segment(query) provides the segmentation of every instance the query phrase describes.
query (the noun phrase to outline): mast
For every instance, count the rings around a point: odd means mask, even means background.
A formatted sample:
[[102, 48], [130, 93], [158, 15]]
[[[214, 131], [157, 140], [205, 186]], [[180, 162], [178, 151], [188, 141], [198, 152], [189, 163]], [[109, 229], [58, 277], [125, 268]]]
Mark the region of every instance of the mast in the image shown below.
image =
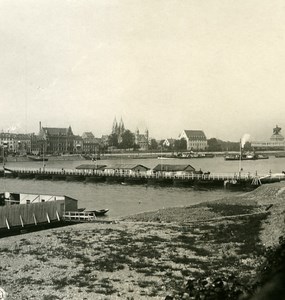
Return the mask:
[[5, 149], [8, 145], [8, 142], [7, 141], [3, 141], [2, 144], [2, 153], [3, 157], [2, 155], [3, 163], [3, 175], [5, 178]]
[[45, 167], [44, 158], [44, 142], [43, 145], [43, 152], [42, 156], [43, 162], [42, 160], [43, 166], [43, 171], [45, 171]]
[[240, 139], [240, 152], [239, 167], [239, 177], [241, 177], [241, 169], [242, 171], [241, 167], [242, 153], [242, 143]]

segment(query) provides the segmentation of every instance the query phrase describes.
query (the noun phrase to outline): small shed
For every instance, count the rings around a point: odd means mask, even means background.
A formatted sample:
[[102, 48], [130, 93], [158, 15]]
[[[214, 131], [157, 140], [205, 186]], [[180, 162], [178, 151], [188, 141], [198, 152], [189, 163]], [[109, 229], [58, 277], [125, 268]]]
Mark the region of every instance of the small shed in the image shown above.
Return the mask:
[[189, 164], [187, 165], [182, 164], [184, 165], [178, 164], [180, 165], [172, 164], [158, 164], [157, 166], [153, 168], [153, 172], [160, 172], [173, 173], [180, 174], [191, 173], [195, 172], [195, 168]]
[[106, 165], [92, 164], [82, 164], [78, 166], [77, 165], [76, 169], [81, 170], [91, 171], [94, 170], [99, 170], [104, 171], [106, 167]]
[[140, 164], [114, 164], [116, 165], [108, 166], [105, 168], [105, 172], [108, 174], [122, 173], [123, 174], [134, 174], [142, 172], [145, 172], [150, 169], [149, 168]]

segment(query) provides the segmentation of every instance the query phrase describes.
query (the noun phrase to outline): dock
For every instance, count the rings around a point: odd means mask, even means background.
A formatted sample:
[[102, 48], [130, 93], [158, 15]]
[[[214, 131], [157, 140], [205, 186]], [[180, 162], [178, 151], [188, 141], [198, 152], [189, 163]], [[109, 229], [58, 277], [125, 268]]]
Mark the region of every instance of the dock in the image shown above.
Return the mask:
[[68, 211], [64, 213], [62, 217], [63, 219], [63, 221], [80, 223], [81, 222], [92, 222], [96, 221], [96, 218], [95, 213], [91, 212], [86, 212], [72, 211]]

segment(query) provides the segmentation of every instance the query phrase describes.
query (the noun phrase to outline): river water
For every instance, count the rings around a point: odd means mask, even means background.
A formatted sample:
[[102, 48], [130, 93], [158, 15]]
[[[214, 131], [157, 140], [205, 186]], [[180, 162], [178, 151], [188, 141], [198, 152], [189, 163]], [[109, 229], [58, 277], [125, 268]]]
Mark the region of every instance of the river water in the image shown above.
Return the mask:
[[[0, 186], [3, 191], [43, 194], [51, 194], [66, 195], [79, 200], [79, 207], [84, 207], [88, 209], [94, 209], [109, 208], [109, 217], [115, 218], [141, 212], [176, 206], [184, 206], [217, 199], [233, 193], [227, 190], [221, 189], [214, 189], [206, 191], [197, 190], [192, 188], [170, 187], [159, 187], [140, 185], [127, 185], [103, 183], [94, 183], [74, 182], [25, 179], [16, 179], [0, 178]], [[96, 163], [101, 164], [112, 165], [117, 163], [128, 164], [141, 164], [150, 168], [154, 167], [158, 164], [191, 164], [196, 170], [209, 171], [212, 173], [231, 173], [238, 172], [240, 165], [240, 161], [225, 161], [223, 157], [192, 159], [169, 159], [165, 160], [151, 159], [127, 159], [122, 157], [121, 159], [111, 160], [101, 160]], [[242, 172], [249, 173], [267, 174], [271, 171], [273, 173], [279, 173], [285, 170], [285, 158], [276, 158], [272, 155], [269, 159], [241, 162]], [[54, 161], [50, 160], [45, 163], [47, 168], [74, 168], [80, 164], [93, 163], [90, 161]], [[32, 168], [42, 168], [42, 162], [9, 162], [5, 165], [9, 168], [15, 167]]]

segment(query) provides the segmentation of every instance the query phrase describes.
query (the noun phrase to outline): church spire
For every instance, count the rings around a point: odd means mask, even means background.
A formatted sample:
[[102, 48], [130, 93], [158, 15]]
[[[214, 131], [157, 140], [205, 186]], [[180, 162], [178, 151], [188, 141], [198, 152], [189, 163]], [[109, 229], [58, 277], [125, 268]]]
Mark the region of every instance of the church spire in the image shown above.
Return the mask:
[[117, 133], [118, 127], [117, 121], [115, 116], [113, 123], [112, 130], [112, 134]]
[[119, 125], [119, 131], [120, 133], [124, 133], [125, 129], [124, 124], [122, 117], [121, 118]]

